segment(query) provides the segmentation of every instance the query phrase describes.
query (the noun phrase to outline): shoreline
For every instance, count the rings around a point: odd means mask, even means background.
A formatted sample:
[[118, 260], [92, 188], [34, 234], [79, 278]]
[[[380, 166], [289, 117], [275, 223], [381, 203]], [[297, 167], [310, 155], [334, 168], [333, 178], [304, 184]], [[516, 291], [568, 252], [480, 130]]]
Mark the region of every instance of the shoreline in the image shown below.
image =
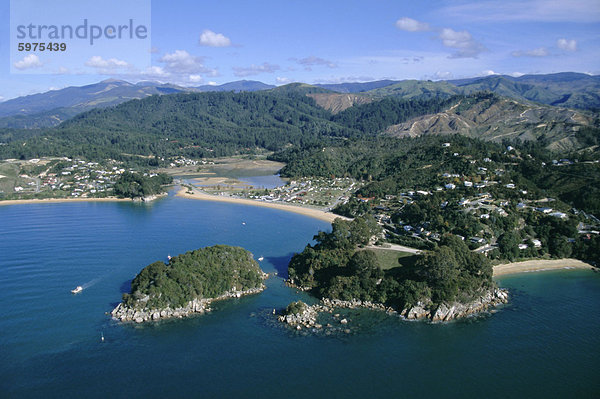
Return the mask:
[[129, 198], [103, 197], [105, 198], [56, 198], [34, 199], [7, 200], [0, 201], [0, 206], [5, 205], [35, 204], [54, 203], [81, 202], [120, 202], [133, 201]]
[[240, 204], [271, 208], [300, 214], [331, 223], [337, 218], [341, 218], [345, 220], [351, 220], [342, 216], [320, 210], [298, 206], [279, 203], [258, 201], [249, 199], [230, 197], [212, 195], [196, 191], [192, 194], [187, 193], [187, 188], [182, 188], [177, 192], [176, 196], [190, 199], [210, 201]]
[[493, 267], [493, 277], [495, 277], [528, 272], [534, 272], [551, 270], [570, 269], [587, 269], [591, 270], [595, 268], [587, 263], [577, 259], [569, 258], [563, 258], [565, 259], [537, 260], [531, 260], [519, 262], [515, 262], [497, 265]]
[[210, 306], [213, 302], [257, 294], [265, 290], [267, 287], [262, 282], [260, 287], [239, 291], [230, 291], [213, 298], [196, 298], [188, 302], [186, 306], [175, 308], [138, 309], [129, 307], [122, 301], [109, 313], [113, 319], [123, 322], [132, 322], [139, 323], [177, 318], [183, 318], [198, 314], [202, 315], [213, 310]]

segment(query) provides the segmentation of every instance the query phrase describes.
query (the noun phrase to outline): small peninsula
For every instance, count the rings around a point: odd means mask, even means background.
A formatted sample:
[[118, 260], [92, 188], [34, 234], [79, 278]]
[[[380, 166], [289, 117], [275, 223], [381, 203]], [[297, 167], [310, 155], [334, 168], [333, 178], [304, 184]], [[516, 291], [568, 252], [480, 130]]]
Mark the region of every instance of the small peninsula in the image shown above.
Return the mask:
[[212, 301], [258, 293], [265, 289], [263, 281], [266, 277], [249, 251], [242, 248], [223, 245], [216, 245], [195, 250], [170, 258], [168, 265], [159, 260], [147, 266], [132, 280], [130, 293], [123, 294], [123, 300], [111, 313], [114, 319], [139, 323], [170, 318], [181, 318], [210, 311], [210, 305]]
[[[382, 229], [372, 217], [365, 216], [349, 221], [339, 219], [333, 222], [331, 233], [319, 232], [315, 237], [316, 245], [307, 245], [303, 252], [293, 256], [288, 267], [289, 275], [288, 283], [323, 299], [321, 305], [315, 305], [311, 308], [302, 306], [292, 306], [280, 320], [298, 326], [312, 326], [315, 312], [330, 312], [335, 307], [380, 309], [399, 314], [408, 319], [429, 319], [433, 321], [447, 321], [480, 312], [507, 301], [509, 296], [506, 290], [498, 288], [492, 278], [493, 273], [491, 263], [485, 256], [471, 251], [463, 241], [452, 235], [443, 236], [438, 247], [417, 259], [413, 264], [394, 267], [384, 270], [375, 252], [363, 247], [381, 238]], [[310, 315], [307, 320], [297, 315]]]

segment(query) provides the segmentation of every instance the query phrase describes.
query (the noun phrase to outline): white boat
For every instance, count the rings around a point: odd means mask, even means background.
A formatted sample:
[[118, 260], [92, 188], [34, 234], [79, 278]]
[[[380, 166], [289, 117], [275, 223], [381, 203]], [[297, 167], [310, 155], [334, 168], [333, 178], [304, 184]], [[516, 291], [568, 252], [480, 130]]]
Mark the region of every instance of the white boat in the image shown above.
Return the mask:
[[82, 286], [77, 286], [75, 289], [71, 290], [71, 293], [75, 294], [79, 293], [83, 290]]
[[264, 257], [262, 256], [258, 258], [258, 261], [263, 261], [264, 259]]

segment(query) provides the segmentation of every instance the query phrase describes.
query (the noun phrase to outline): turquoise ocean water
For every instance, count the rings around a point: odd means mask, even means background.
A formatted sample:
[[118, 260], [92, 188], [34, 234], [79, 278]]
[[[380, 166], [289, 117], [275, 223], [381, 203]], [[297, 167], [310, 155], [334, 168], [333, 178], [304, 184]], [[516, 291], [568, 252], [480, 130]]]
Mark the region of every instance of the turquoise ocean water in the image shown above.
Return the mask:
[[[292, 300], [312, 298], [282, 285], [289, 256], [302, 249], [319, 229], [328, 229], [327, 223], [299, 215], [266, 208], [198, 201], [170, 197], [146, 206], [127, 203], [71, 203], [0, 206], [0, 398], [108, 397], [179, 398], [284, 398], [473, 397], [600, 397], [599, 359], [600, 351], [600, 275], [589, 271], [561, 271], [530, 273], [504, 278], [499, 283], [511, 290], [511, 302], [496, 313], [449, 324], [410, 322], [366, 311], [348, 312], [352, 333], [304, 334], [278, 326], [270, 312], [282, 308]], [[281, 274], [266, 281], [269, 288], [259, 295], [218, 303], [212, 314], [139, 326], [118, 324], [106, 315], [119, 301], [134, 275], [146, 265], [158, 259], [217, 243], [243, 246], [265, 261], [260, 263], [263, 270]], [[79, 284], [86, 288], [75, 296], [69, 291]]]

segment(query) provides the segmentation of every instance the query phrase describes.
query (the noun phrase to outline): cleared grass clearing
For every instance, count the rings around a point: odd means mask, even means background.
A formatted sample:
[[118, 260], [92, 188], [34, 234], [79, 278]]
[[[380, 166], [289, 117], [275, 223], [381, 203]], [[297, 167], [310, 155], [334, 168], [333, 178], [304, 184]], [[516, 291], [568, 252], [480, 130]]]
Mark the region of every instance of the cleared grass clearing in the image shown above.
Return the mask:
[[382, 270], [387, 270], [392, 269], [398, 267], [412, 267], [417, 260], [420, 256], [411, 253], [393, 250], [385, 249], [376, 249], [370, 248], [376, 255]]

